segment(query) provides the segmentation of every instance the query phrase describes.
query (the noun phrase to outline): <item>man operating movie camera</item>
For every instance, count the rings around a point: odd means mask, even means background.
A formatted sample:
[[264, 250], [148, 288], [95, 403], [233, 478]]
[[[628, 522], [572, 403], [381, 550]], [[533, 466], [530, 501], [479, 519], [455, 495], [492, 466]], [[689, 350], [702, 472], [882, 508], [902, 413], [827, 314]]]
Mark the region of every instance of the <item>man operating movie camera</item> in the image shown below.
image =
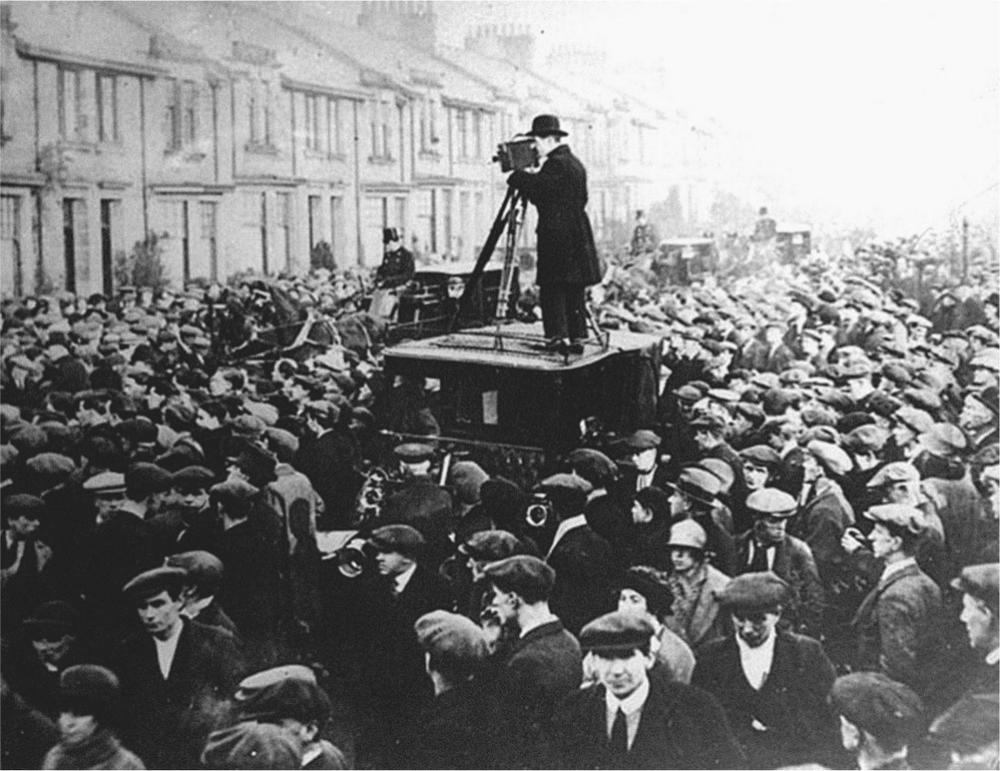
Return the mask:
[[586, 287], [600, 282], [601, 274], [590, 222], [585, 210], [588, 198], [585, 167], [562, 140], [567, 135], [554, 115], [535, 116], [527, 136], [532, 137], [541, 163], [540, 168], [516, 168], [508, 178], [508, 183], [536, 207], [538, 213], [537, 236], [537, 268], [536, 281], [540, 291], [540, 303], [547, 350], [578, 354], [583, 353], [583, 343], [587, 336]]

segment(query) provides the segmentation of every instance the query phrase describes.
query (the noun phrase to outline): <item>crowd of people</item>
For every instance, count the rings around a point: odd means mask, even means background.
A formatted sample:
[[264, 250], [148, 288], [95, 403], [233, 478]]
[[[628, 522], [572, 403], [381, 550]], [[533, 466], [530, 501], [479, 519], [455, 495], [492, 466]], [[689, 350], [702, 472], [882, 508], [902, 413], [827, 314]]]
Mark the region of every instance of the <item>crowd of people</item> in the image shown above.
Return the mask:
[[[232, 289], [228, 301], [216, 291], [21, 298], [3, 301], [0, 475], [2, 479], [3, 762], [6, 767], [81, 768], [997, 768], [1000, 637], [998, 522], [1000, 515], [1000, 311], [992, 286], [942, 288], [922, 305], [900, 291], [833, 265], [805, 274], [788, 265], [723, 284], [707, 274], [686, 287], [663, 286], [639, 271], [612, 268], [592, 296], [598, 324], [662, 337], [662, 391], [655, 423], [553, 460], [541, 480], [508, 479], [471, 458], [448, 458], [432, 382], [383, 375], [379, 320], [366, 316], [340, 276], [324, 273]], [[391, 469], [372, 516], [365, 475], [373, 466]], [[293, 323], [294, 334], [267, 335], [265, 327]]]

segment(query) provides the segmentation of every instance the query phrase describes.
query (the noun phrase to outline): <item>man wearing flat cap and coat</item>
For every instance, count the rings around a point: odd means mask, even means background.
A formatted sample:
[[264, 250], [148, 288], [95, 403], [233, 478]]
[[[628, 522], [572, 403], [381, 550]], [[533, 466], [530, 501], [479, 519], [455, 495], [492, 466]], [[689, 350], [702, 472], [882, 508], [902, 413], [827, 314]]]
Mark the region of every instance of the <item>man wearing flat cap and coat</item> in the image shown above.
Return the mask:
[[835, 669], [816, 639], [783, 630], [778, 623], [790, 597], [790, 585], [772, 572], [754, 572], [737, 576], [717, 595], [724, 611], [732, 617], [734, 632], [703, 647], [699, 653], [691, 684], [706, 690], [718, 699], [747, 758], [746, 768], [772, 768], [812, 761], [838, 768], [839, 744], [833, 715], [825, 699], [835, 678]]
[[582, 342], [587, 336], [585, 288], [600, 282], [602, 277], [590, 222], [585, 210], [588, 200], [586, 171], [579, 160], [561, 140], [568, 134], [561, 129], [558, 118], [553, 115], [537, 115], [528, 134], [534, 138], [543, 163], [539, 171], [516, 170], [508, 177], [508, 184], [525, 195], [538, 211], [536, 284], [540, 287], [540, 301], [545, 336], [554, 349], [567, 345], [580, 346], [578, 352], [582, 353]]
[[553, 717], [551, 735], [559, 768], [699, 768], [746, 768], [744, 758], [717, 700], [700, 688], [673, 681], [653, 667], [656, 658], [650, 649], [653, 625], [641, 615], [616, 611], [602, 616], [587, 624], [581, 632], [581, 645], [592, 661], [598, 681], [568, 695], [557, 707]]

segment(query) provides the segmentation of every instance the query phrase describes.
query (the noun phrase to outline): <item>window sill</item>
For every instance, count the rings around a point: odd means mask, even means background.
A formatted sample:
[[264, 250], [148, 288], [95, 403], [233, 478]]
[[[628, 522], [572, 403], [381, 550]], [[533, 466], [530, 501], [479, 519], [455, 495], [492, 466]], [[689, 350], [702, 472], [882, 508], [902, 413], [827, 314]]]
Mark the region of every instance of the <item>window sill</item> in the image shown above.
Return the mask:
[[437, 161], [441, 160], [442, 156], [440, 152], [435, 150], [421, 149], [419, 152], [419, 158], [426, 160]]
[[185, 162], [192, 163], [196, 163], [202, 161], [207, 157], [206, 153], [198, 151], [186, 151], [182, 148], [171, 148], [164, 151], [164, 157], [171, 159], [179, 159]]
[[327, 161], [341, 161], [346, 160], [346, 156], [342, 153], [329, 153], [317, 150], [310, 149], [306, 148], [303, 152], [305, 158], [314, 160]]
[[273, 145], [268, 144], [248, 143], [244, 147], [246, 152], [259, 155], [277, 156], [279, 153], [278, 148]]
[[369, 156], [368, 161], [370, 164], [386, 166], [391, 165], [395, 163], [395, 159], [391, 156]]

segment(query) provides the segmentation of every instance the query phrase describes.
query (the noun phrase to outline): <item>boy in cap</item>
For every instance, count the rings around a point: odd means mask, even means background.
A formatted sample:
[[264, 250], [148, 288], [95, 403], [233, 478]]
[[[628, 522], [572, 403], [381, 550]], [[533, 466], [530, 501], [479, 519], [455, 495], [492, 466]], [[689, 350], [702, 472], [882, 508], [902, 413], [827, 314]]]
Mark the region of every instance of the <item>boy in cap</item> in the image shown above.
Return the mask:
[[112, 667], [120, 679], [126, 715], [125, 736], [151, 767], [172, 768], [196, 768], [201, 750], [221, 703], [233, 690], [242, 661], [232, 636], [224, 631], [186, 619], [182, 614], [185, 571], [179, 568], [161, 567], [139, 574], [125, 585], [123, 592], [132, 602], [143, 629], [125, 640], [114, 653]]
[[639, 615], [617, 611], [602, 616], [586, 625], [581, 633], [581, 643], [596, 674], [596, 683], [574, 691], [559, 705], [554, 714], [551, 740], [556, 751], [556, 768], [743, 768], [746, 762], [733, 736], [717, 701], [702, 690], [652, 674], [655, 658], [650, 649], [653, 628], [645, 618]]
[[908, 685], [932, 705], [932, 690], [936, 684], [935, 672], [940, 665], [941, 621], [943, 611], [941, 589], [918, 567], [914, 556], [923, 528], [923, 516], [921, 510], [906, 504], [882, 504], [869, 509], [864, 515], [875, 523], [869, 536], [874, 557], [883, 561], [885, 567], [877, 584], [862, 602], [852, 622], [857, 634], [855, 669], [880, 671], [893, 679]]
[[496, 683], [498, 719], [507, 738], [503, 745], [497, 747], [500, 765], [535, 766], [544, 756], [544, 725], [556, 703], [567, 694], [578, 688], [582, 680], [582, 658], [579, 644], [549, 608], [549, 599], [555, 580], [555, 571], [535, 556], [517, 555], [488, 565], [483, 571], [492, 588], [490, 606], [502, 623], [517, 622], [520, 637], [500, 667]]
[[0, 607], [6, 624], [16, 624], [43, 598], [44, 580], [53, 557], [53, 549], [39, 538], [40, 529], [50, 510], [43, 498], [25, 494], [13, 494], [4, 499], [2, 509], [4, 527], [0, 534], [0, 586], [2, 590], [0, 597]]
[[487, 759], [488, 743], [486, 731], [489, 726], [485, 709], [483, 684], [477, 680], [489, 655], [483, 630], [468, 618], [441, 609], [419, 617], [414, 626], [418, 642], [424, 652], [425, 666], [434, 688], [434, 700], [415, 723], [418, 729], [400, 748], [402, 766], [415, 769], [484, 768]]
[[67, 668], [60, 677], [60, 696], [61, 706], [58, 724], [62, 737], [59, 743], [49, 751], [42, 764], [42, 769], [87, 768], [116, 769], [145, 769], [143, 761], [120, 743], [115, 730], [119, 717], [119, 682], [114, 673], [103, 667], [91, 664], [82, 664]]
[[805, 542], [787, 533], [788, 522], [795, 514], [798, 505], [789, 494], [774, 488], [764, 488], [749, 495], [745, 505], [755, 519], [753, 528], [736, 539], [738, 573], [772, 571], [791, 585], [791, 598], [784, 608], [784, 618], [795, 630], [806, 633], [819, 629], [824, 605], [824, 592], [811, 550]]
[[817, 640], [786, 631], [779, 626], [779, 620], [791, 597], [789, 584], [771, 572], [755, 572], [736, 576], [717, 597], [731, 616], [735, 633], [707, 644], [699, 654], [692, 683], [705, 689], [719, 700], [734, 732], [747, 757], [749, 768], [772, 768], [810, 761], [828, 762], [836, 757], [837, 741], [835, 726], [826, 698], [835, 677], [834, 668]]
[[911, 767], [907, 760], [908, 746], [918, 738], [926, 725], [923, 704], [918, 696], [906, 685], [894, 681], [879, 672], [858, 672], [839, 677], [834, 683], [829, 698], [832, 706], [839, 716], [842, 744], [844, 749], [856, 756], [857, 769], [906, 769]]

